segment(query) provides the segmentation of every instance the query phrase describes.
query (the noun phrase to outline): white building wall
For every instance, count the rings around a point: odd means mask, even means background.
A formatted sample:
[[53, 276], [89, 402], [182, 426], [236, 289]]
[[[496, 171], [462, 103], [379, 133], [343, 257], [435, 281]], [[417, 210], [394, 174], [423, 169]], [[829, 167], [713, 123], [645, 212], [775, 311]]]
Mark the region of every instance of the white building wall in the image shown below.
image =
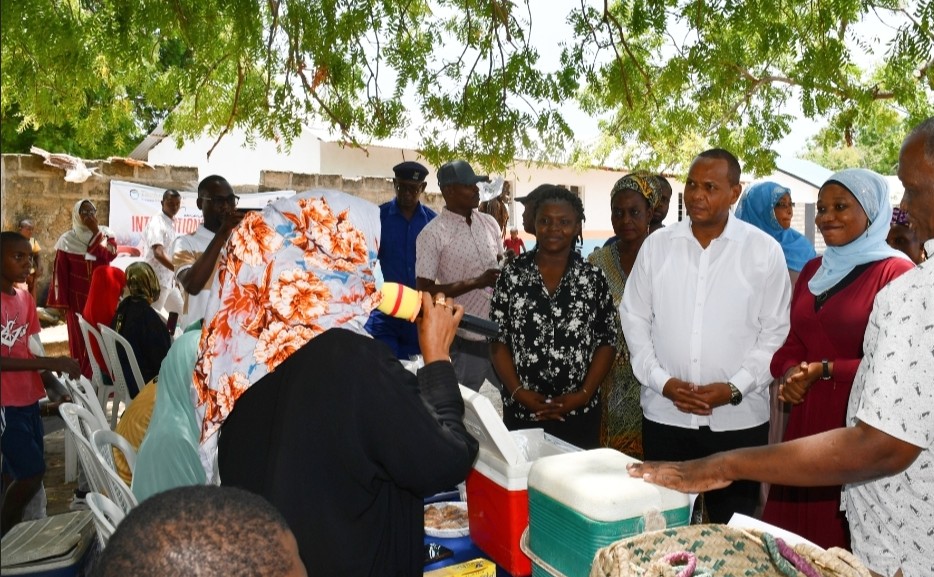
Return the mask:
[[[392, 166], [406, 160], [414, 160], [426, 165], [430, 172], [426, 189], [427, 194], [440, 194], [436, 177], [437, 167], [428, 162], [413, 148], [371, 145], [363, 149], [336, 142], [316, 130], [306, 130], [294, 143], [289, 151], [278, 151], [274, 143], [260, 140], [252, 146], [246, 143], [245, 132], [235, 129], [220, 142], [209, 160], [206, 155], [215, 141], [214, 137], [205, 136], [186, 142], [180, 149], [171, 138], [164, 139], [149, 151], [147, 160], [152, 164], [197, 166], [200, 178], [217, 173], [235, 185], [258, 185], [261, 170], [283, 171], [310, 174], [337, 174], [346, 178], [365, 177], [392, 177]], [[585, 210], [584, 234], [586, 238], [607, 238], [613, 235], [610, 219], [609, 194], [612, 187], [627, 171], [598, 168], [579, 169], [572, 167], [549, 165], [540, 166], [522, 161], [510, 166], [501, 176], [512, 184], [513, 197], [525, 195], [541, 184], [548, 183], [566, 186], [581, 193]], [[677, 200], [684, 184], [672, 181], [675, 192], [666, 223], [678, 221]], [[512, 201], [510, 208], [510, 223], [514, 226], [521, 222], [522, 205]]]
[[203, 136], [187, 141], [179, 148], [172, 137], [167, 137], [149, 151], [147, 161], [151, 164], [185, 166], [197, 166], [200, 179], [213, 174], [221, 175], [233, 185], [255, 185], [259, 182], [261, 170], [268, 170], [314, 174], [321, 172], [320, 151], [321, 142], [317, 136], [307, 131], [297, 138], [289, 151], [279, 151], [273, 141], [257, 140], [254, 145], [247, 144], [245, 131], [237, 129], [224, 137], [213, 151], [209, 160], [206, 155], [215, 142], [217, 137]]

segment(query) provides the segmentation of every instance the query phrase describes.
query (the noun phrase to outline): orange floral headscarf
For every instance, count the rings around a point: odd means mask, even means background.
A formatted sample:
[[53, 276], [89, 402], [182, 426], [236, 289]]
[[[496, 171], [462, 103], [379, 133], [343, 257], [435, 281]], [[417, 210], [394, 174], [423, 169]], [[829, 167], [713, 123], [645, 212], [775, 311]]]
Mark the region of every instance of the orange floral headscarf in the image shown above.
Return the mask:
[[230, 236], [219, 271], [200, 340], [199, 357], [194, 370], [195, 399], [201, 423], [202, 461], [207, 468], [216, 444], [216, 433], [241, 394], [318, 334], [336, 326], [364, 334], [366, 320], [379, 301], [373, 273], [379, 235], [379, 209], [370, 202], [341, 192], [316, 190], [275, 201], [261, 212], [250, 212]]

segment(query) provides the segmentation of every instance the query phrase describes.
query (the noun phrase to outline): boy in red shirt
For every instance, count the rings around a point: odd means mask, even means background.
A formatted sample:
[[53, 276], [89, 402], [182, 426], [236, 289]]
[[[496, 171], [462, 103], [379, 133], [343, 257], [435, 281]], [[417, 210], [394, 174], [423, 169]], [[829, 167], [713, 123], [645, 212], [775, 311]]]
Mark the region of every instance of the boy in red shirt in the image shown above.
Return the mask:
[[[24, 283], [32, 265], [32, 250], [28, 240], [17, 232], [1, 232], [0, 238], [0, 337], [0, 439], [5, 472], [10, 473], [13, 479], [6, 489], [0, 520], [0, 534], [4, 534], [22, 519], [24, 508], [40, 488], [45, 471], [43, 429], [39, 400], [46, 396], [45, 390], [40, 372], [47, 370], [67, 373], [75, 379], [80, 375], [79, 363], [67, 357], [36, 357], [29, 349], [29, 338], [40, 331], [35, 302], [28, 291], [14, 287], [14, 283]], [[46, 405], [46, 411], [54, 411], [55, 405]]]
[[518, 228], [510, 228], [510, 237], [504, 240], [504, 247], [507, 251], [507, 258], [511, 258], [520, 254], [526, 252], [524, 242], [518, 235]]

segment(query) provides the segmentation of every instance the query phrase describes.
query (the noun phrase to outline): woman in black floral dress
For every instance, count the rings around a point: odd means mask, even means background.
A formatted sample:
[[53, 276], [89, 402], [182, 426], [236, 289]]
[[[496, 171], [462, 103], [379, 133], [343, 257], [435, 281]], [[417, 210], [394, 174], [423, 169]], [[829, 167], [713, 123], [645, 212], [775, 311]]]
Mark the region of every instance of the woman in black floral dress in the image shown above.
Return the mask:
[[535, 223], [537, 243], [533, 250], [517, 257], [504, 268], [497, 282], [492, 301], [491, 320], [499, 324], [501, 332], [491, 341], [491, 360], [504, 386], [504, 422], [509, 430], [542, 427], [547, 432], [582, 448], [600, 447], [600, 396], [597, 390], [614, 361], [617, 331], [612, 300], [605, 276], [599, 268], [587, 262], [573, 249], [584, 219], [582, 202], [577, 196], [562, 187], [550, 187], [537, 204]]

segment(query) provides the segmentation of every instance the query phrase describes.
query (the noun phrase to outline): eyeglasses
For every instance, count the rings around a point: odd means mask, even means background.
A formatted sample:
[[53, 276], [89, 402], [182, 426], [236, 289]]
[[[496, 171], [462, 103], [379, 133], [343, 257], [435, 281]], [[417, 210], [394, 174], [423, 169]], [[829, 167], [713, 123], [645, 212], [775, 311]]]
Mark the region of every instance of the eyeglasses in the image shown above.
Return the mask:
[[780, 202], [775, 205], [775, 208], [786, 209], [790, 209], [795, 207], [795, 203], [793, 202]]
[[414, 184], [400, 184], [396, 183], [394, 188], [397, 193], [420, 194], [424, 186], [424, 183]]
[[631, 209], [626, 211], [619, 209], [613, 209], [611, 212], [611, 218], [622, 218], [628, 216], [632, 219], [636, 219], [640, 217], [644, 212], [640, 209]]
[[93, 209], [85, 209], [79, 210], [79, 214], [82, 215], [96, 215], [97, 211], [98, 210], [91, 208]]
[[202, 200], [206, 202], [213, 202], [221, 204], [231, 204], [237, 207], [240, 197], [236, 195], [228, 195], [230, 196], [202, 197], [198, 197]]

